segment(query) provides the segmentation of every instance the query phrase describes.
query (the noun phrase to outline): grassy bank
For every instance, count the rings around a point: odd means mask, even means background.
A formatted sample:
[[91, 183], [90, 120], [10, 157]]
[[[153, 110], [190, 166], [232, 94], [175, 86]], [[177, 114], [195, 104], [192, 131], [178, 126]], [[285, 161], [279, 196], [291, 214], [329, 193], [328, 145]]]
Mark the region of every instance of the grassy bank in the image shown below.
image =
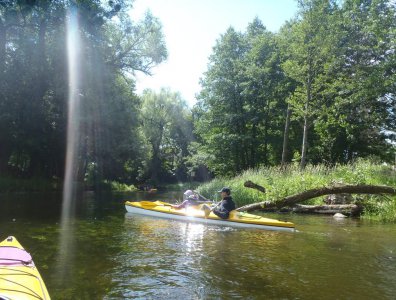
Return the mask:
[[[354, 163], [329, 167], [323, 165], [311, 166], [307, 166], [304, 171], [300, 171], [299, 166], [291, 166], [284, 170], [279, 167], [262, 168], [255, 170], [249, 170], [234, 178], [218, 178], [210, 182], [200, 186], [197, 190], [203, 195], [212, 199], [219, 199], [219, 195], [215, 192], [223, 186], [229, 186], [232, 190], [232, 194], [238, 205], [241, 206], [251, 203], [266, 201], [275, 201], [289, 195], [300, 193], [308, 189], [317, 188], [330, 185], [337, 183], [344, 184], [357, 184], [384, 185], [396, 187], [396, 172], [391, 167], [365, 160], [360, 160]], [[396, 196], [368, 195], [353, 195], [355, 199], [359, 198], [363, 203], [365, 207], [363, 217], [373, 219], [396, 222]], [[250, 180], [255, 183], [265, 187], [267, 191], [265, 194], [255, 190], [244, 187], [243, 185], [246, 180]], [[304, 204], [318, 204], [323, 203], [323, 197], [310, 200]]]

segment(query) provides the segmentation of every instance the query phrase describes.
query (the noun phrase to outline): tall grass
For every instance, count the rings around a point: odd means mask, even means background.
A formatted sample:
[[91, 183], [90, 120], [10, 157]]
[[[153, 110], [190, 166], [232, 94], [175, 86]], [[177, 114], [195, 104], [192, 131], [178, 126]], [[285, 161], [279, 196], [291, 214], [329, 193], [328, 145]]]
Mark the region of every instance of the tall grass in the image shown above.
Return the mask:
[[[233, 178], [217, 178], [199, 187], [198, 191], [205, 196], [214, 199], [219, 197], [216, 192], [223, 186], [229, 186], [232, 191], [232, 195], [239, 207], [247, 204], [264, 201], [276, 201], [286, 196], [300, 193], [306, 190], [310, 189], [339, 184], [352, 184], [385, 185], [396, 187], [396, 172], [388, 166], [383, 165], [367, 160], [357, 160], [356, 162], [345, 165], [338, 165], [330, 167], [324, 165], [308, 166], [302, 171], [295, 165], [290, 166], [286, 169], [275, 167], [261, 168], [254, 170], [249, 170]], [[365, 208], [364, 213], [364, 217], [388, 221], [396, 221], [396, 196], [366, 195], [354, 195], [355, 199], [363, 204]], [[266, 188], [265, 194], [256, 190], [244, 187], [243, 184], [247, 179]], [[310, 200], [305, 203], [314, 204], [323, 203], [323, 196]]]

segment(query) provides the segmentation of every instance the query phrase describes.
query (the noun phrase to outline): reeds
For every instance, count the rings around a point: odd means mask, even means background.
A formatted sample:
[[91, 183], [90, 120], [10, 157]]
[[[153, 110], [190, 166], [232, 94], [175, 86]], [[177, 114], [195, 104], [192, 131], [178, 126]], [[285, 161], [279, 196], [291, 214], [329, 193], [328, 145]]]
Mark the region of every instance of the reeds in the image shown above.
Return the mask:
[[[239, 207], [247, 204], [264, 201], [276, 201], [286, 196], [300, 193], [306, 190], [321, 187], [342, 184], [359, 184], [396, 186], [396, 172], [391, 166], [375, 163], [369, 160], [359, 159], [353, 163], [342, 165], [329, 166], [321, 165], [308, 165], [302, 172], [298, 165], [291, 165], [286, 168], [276, 167], [265, 167], [248, 170], [233, 178], [217, 178], [199, 187], [198, 191], [206, 197], [219, 200], [216, 191], [223, 186], [229, 186], [232, 191], [232, 195]], [[370, 195], [353, 195], [356, 201], [360, 202], [365, 206], [364, 217], [372, 219], [377, 219], [387, 221], [396, 221], [396, 196]], [[265, 194], [256, 190], [244, 187], [243, 184], [247, 179], [266, 188]], [[318, 198], [309, 200], [306, 204], [318, 204], [323, 203], [323, 196]]]

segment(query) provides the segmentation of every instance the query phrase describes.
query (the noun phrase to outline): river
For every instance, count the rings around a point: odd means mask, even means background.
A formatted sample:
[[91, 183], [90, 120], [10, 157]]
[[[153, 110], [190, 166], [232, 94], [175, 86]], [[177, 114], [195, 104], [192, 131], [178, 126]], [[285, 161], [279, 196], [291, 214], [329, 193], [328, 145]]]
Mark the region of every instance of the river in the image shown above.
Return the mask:
[[181, 199], [180, 192], [152, 194], [141, 192], [124, 194], [118, 193], [97, 194], [89, 192], [79, 195], [75, 213], [68, 230], [61, 228], [61, 195], [57, 193], [48, 194], [36, 193], [0, 194], [0, 240], [13, 234], [31, 254], [46, 284], [52, 299], [394, 299], [396, 292], [396, 225], [376, 223], [354, 219], [335, 220], [331, 217], [299, 215], [268, 215], [275, 218], [286, 219], [295, 223], [297, 231], [293, 233], [234, 228], [154, 218], [125, 213], [124, 200], [158, 200]]

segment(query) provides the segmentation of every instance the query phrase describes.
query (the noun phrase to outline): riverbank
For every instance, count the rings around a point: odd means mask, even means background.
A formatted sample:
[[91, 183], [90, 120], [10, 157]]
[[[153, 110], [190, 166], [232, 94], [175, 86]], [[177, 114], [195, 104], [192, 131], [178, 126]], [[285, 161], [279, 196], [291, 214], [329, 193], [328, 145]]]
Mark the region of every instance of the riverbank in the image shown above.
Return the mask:
[[[50, 179], [42, 178], [28, 178], [30, 179], [0, 176], [0, 192], [39, 192], [62, 191], [63, 183], [61, 179], [57, 178]], [[95, 186], [83, 183], [79, 183], [78, 186], [83, 190], [95, 190], [107, 191], [128, 192], [139, 191], [140, 189], [136, 186], [118, 182], [104, 180], [106, 181], [101, 182]], [[162, 183], [157, 186], [152, 186], [153, 189], [173, 191], [184, 191], [188, 189], [196, 189], [202, 182], [190, 181], [192, 182], [186, 182], [170, 184]]]
[[[209, 199], [220, 200], [217, 190], [223, 186], [229, 186], [232, 190], [232, 194], [239, 207], [248, 204], [266, 201], [273, 202], [290, 195], [298, 194], [305, 190], [338, 184], [358, 184], [396, 186], [396, 170], [390, 166], [367, 160], [359, 160], [354, 163], [329, 167], [323, 165], [307, 166], [302, 172], [297, 165], [291, 165], [284, 169], [280, 167], [265, 167], [254, 170], [248, 170], [233, 178], [217, 178], [207, 183], [202, 184], [194, 182], [161, 185], [160, 191], [164, 190], [183, 191], [189, 189], [195, 189]], [[358, 201], [363, 204], [364, 209], [362, 218], [391, 222], [396, 222], [396, 196], [374, 195], [353, 195], [354, 201]], [[62, 191], [62, 180], [55, 178], [50, 180], [41, 178], [25, 179], [6, 177], [0, 177], [0, 192], [37, 192]], [[134, 186], [115, 182], [105, 181], [98, 186], [99, 190], [116, 191], [134, 191], [139, 190]], [[244, 187], [244, 183], [249, 180], [266, 188], [266, 193]], [[323, 196], [305, 202], [305, 204], [323, 204]], [[82, 185], [81, 189], [88, 189]]]
[[17, 178], [5, 176], [0, 176], [0, 192], [39, 192], [58, 191], [62, 191], [62, 181], [56, 178], [52, 179], [40, 178]]
[[[58, 178], [53, 178], [51, 179], [34, 177], [36, 178], [22, 178], [6, 177], [2, 176], [4, 177], [0, 177], [0, 192], [12, 193], [13, 192], [43, 192], [58, 191], [62, 191], [63, 187], [63, 181]], [[84, 183], [77, 183], [79, 189], [84, 190], [92, 190], [97, 189], [103, 191], [122, 191], [124, 192], [135, 191], [139, 190], [133, 185], [128, 185], [123, 183], [119, 183], [114, 181], [104, 181], [95, 186], [88, 186]]]
[[[284, 197], [300, 193], [305, 190], [338, 184], [359, 184], [396, 186], [396, 171], [390, 166], [377, 163], [367, 160], [359, 160], [354, 163], [329, 167], [323, 165], [311, 166], [307, 166], [302, 172], [298, 166], [290, 165], [285, 169], [278, 167], [261, 168], [254, 170], [249, 170], [244, 172], [238, 176], [231, 178], [217, 178], [208, 183], [202, 185], [197, 189], [200, 193], [209, 198], [219, 200], [219, 195], [216, 193], [220, 186], [229, 186], [232, 190], [232, 194], [238, 205], [239, 206], [265, 201], [274, 202]], [[363, 204], [364, 209], [362, 217], [370, 219], [392, 222], [396, 222], [396, 196], [372, 195], [353, 195], [353, 201], [358, 201]], [[244, 183], [249, 180], [266, 188], [265, 194], [256, 190], [244, 187]], [[304, 204], [323, 204], [323, 197], [319, 197], [305, 202]]]

